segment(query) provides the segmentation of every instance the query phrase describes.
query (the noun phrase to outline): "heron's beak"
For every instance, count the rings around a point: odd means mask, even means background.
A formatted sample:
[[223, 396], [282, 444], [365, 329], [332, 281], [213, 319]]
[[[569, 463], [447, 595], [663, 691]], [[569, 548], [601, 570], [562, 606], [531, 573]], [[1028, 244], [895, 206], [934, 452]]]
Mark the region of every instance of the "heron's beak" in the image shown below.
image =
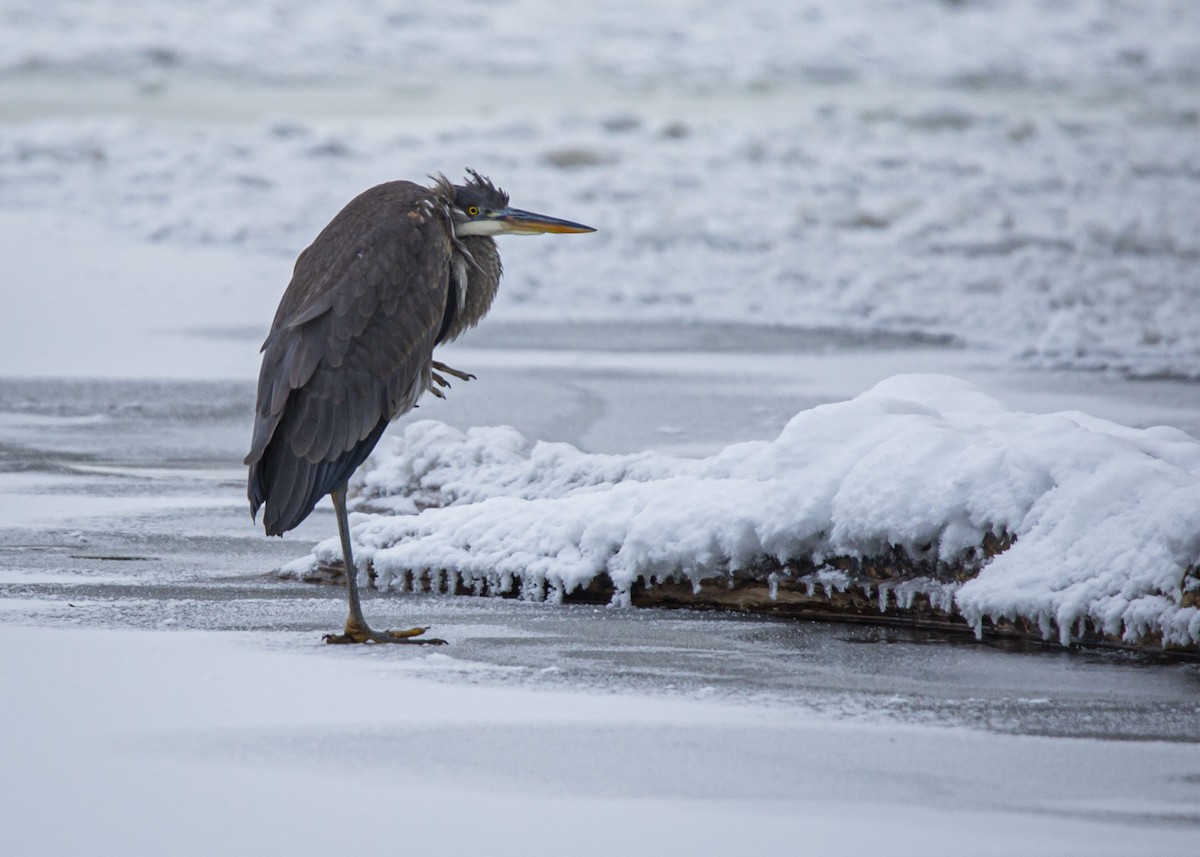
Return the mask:
[[498, 233], [503, 234], [580, 233], [596, 232], [594, 228], [574, 222], [512, 208], [506, 208], [495, 212], [489, 217], [499, 226]]

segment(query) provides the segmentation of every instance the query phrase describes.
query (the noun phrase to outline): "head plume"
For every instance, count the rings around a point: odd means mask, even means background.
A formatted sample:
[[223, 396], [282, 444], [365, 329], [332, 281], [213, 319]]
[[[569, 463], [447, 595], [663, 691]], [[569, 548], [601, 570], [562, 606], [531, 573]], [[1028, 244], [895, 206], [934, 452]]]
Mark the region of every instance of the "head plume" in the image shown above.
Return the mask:
[[496, 208], [508, 207], [509, 202], [509, 195], [502, 189], [495, 186], [487, 177], [483, 176], [474, 169], [465, 168], [470, 177], [461, 189], [472, 191], [480, 195], [497, 201]]

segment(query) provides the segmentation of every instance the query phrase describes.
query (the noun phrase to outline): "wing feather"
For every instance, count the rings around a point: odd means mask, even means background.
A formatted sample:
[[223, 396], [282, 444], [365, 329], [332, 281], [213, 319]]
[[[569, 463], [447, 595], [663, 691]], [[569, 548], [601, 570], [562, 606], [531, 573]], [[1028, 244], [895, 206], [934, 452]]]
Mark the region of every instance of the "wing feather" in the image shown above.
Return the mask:
[[251, 467], [248, 491], [253, 514], [265, 502], [267, 533], [278, 534], [299, 524], [323, 495], [340, 486], [367, 456], [389, 421], [412, 407], [428, 385], [431, 355], [447, 301], [451, 248], [449, 219], [435, 191], [405, 182], [393, 182], [369, 190], [348, 204], [300, 257], [264, 347], [252, 448], [245, 462]]

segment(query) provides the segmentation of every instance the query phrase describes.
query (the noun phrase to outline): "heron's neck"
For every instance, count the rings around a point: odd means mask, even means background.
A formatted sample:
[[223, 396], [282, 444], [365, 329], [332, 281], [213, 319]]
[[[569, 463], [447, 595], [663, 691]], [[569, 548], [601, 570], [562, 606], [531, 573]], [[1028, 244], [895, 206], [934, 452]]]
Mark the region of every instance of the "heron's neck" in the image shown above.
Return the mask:
[[496, 295], [502, 271], [501, 262], [496, 244], [490, 237], [478, 236], [466, 236], [459, 239], [471, 259], [465, 258], [462, 252], [455, 247], [451, 262], [450, 285], [453, 292], [451, 298], [456, 303], [455, 314], [442, 341], [451, 341], [468, 329], [476, 325], [488, 312]]

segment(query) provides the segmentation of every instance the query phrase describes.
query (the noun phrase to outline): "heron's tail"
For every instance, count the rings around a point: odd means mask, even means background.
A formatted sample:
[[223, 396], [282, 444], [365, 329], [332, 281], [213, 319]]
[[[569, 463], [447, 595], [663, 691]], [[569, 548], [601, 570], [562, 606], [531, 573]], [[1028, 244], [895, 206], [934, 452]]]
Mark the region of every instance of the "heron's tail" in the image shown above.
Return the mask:
[[263, 524], [266, 534], [279, 536], [299, 525], [311, 512], [321, 498], [348, 483], [350, 477], [372, 451], [388, 424], [388, 420], [381, 420], [368, 436], [334, 458], [312, 461], [291, 451], [286, 431], [277, 431], [258, 460], [250, 462], [247, 490], [252, 518], [256, 518], [259, 509], [265, 507]]

